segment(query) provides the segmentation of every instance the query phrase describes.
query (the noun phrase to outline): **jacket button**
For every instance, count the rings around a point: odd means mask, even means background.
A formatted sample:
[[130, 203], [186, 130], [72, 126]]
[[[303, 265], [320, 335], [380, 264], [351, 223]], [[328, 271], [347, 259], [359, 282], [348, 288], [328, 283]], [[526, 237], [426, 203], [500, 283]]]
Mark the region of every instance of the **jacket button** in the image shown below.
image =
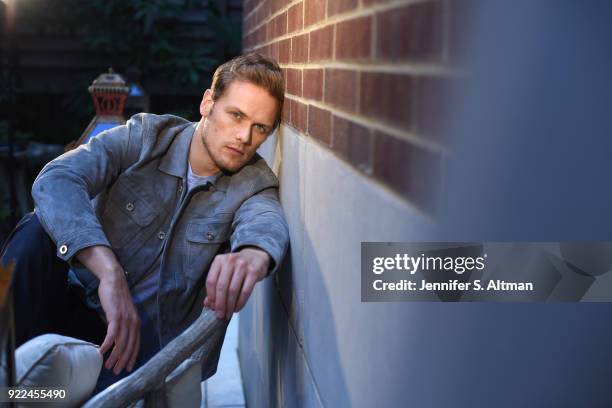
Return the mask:
[[128, 202], [125, 207], [127, 211], [133, 211], [135, 207], [133, 203], [132, 202]]
[[65, 245], [61, 245], [59, 249], [59, 251], [61, 255], [65, 255], [68, 251], [68, 247]]
[[158, 236], [159, 239], [162, 240], [165, 238], [165, 232], [161, 231], [159, 231]]
[[215, 235], [213, 233], [209, 232], [206, 235], [206, 237], [208, 241], [212, 241], [215, 237]]
[[181, 191], [182, 193], [183, 188], [182, 184], [179, 184], [178, 189], [179, 194]]

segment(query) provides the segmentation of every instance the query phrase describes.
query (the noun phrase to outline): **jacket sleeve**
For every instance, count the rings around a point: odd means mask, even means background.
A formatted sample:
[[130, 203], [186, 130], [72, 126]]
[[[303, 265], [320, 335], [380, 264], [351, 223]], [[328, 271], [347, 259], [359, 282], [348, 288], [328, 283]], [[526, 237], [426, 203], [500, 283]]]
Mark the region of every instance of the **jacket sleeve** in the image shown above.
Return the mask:
[[118, 175], [138, 159], [142, 142], [142, 116], [136, 115], [124, 125], [115, 127], [91, 138], [89, 142], [63, 154], [45, 165], [33, 183], [32, 192], [36, 213], [43, 227], [57, 245], [57, 256], [66, 261], [71, 261], [76, 252], [84, 248], [96, 245], [110, 246], [96, 214], [91, 200], [115, 181]]
[[256, 194], [244, 201], [235, 214], [232, 228], [233, 232], [230, 239], [232, 253], [244, 246], [255, 246], [267, 252], [271, 258], [271, 263], [268, 275], [276, 274], [288, 246], [289, 238], [288, 229], [278, 197], [278, 189], [272, 186]]

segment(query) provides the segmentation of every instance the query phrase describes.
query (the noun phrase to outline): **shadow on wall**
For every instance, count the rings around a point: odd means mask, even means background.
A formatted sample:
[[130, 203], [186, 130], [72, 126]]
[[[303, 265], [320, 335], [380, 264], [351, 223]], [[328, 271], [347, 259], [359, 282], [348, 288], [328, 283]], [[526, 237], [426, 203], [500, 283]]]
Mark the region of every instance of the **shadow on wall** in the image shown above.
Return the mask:
[[[297, 220], [298, 229], [290, 228], [290, 247], [277, 276], [273, 279], [267, 279], [258, 284], [251, 300], [241, 313], [239, 352], [247, 400], [252, 407], [319, 407], [330, 406], [339, 407], [351, 405], [341, 362], [333, 309], [318, 260], [315, 256], [305, 259], [304, 253], [315, 254], [313, 246], [303, 228], [304, 185], [304, 156], [299, 153], [297, 161], [288, 166], [281, 166], [283, 137], [272, 137], [260, 151], [264, 157], [269, 158], [268, 163], [277, 173], [280, 179], [292, 181], [282, 185], [280, 189], [290, 189], [282, 196], [290, 197], [291, 203], [282, 203], [289, 222]], [[335, 394], [323, 402], [314, 372], [321, 378], [334, 378]], [[314, 352], [325, 355], [325, 367], [312, 368]], [[283, 167], [292, 174], [282, 174]]]

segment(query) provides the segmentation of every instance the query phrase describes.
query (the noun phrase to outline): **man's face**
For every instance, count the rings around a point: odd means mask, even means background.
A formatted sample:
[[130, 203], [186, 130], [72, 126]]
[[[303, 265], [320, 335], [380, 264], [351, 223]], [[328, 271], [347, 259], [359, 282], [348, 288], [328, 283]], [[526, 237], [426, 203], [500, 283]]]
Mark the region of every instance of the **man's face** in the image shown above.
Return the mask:
[[245, 81], [234, 80], [228, 87], [222, 97], [213, 102], [211, 89], [206, 91], [200, 107], [200, 112], [203, 117], [201, 122], [202, 130], [200, 134], [203, 144], [215, 166], [219, 169], [233, 172], [238, 170], [246, 164], [253, 156], [258, 148], [272, 131], [278, 108], [278, 103], [265, 89]]

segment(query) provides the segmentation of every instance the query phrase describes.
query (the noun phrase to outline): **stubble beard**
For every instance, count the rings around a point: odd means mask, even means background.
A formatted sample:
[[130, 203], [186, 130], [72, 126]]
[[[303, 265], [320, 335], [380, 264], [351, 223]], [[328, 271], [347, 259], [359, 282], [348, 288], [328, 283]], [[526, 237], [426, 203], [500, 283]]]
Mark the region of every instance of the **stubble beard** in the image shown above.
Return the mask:
[[205, 124], [202, 128], [200, 137], [202, 142], [202, 144], [208, 155], [211, 160], [216, 167], [222, 171], [227, 172], [235, 172], [242, 168], [245, 163], [240, 163], [235, 166], [231, 166], [224, 163], [221, 157], [218, 156], [214, 150], [209, 144], [206, 136], [207, 132], [207, 129], [210, 124], [209, 119], [206, 119]]

